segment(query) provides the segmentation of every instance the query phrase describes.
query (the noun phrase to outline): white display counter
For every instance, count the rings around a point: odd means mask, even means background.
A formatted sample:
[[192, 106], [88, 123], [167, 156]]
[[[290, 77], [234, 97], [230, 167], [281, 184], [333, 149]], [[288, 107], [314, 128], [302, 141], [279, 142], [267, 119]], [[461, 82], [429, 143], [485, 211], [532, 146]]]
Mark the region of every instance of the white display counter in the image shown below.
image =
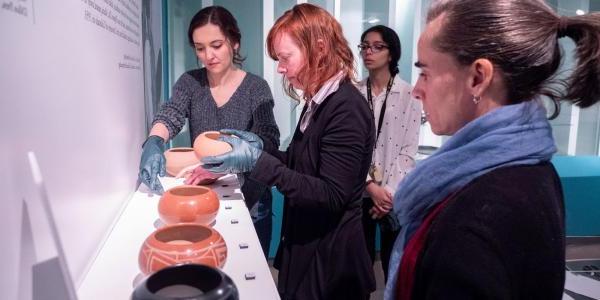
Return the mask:
[[[138, 266], [138, 256], [140, 248], [147, 237], [162, 224], [158, 216], [158, 206], [159, 196], [150, 193], [143, 183], [125, 208], [82, 283], [77, 292], [79, 300], [110, 299], [129, 299], [134, 288], [143, 278]], [[224, 237], [228, 251], [228, 256], [223, 271], [231, 277], [237, 287], [241, 299], [280, 299], [259, 242], [256, 232], [240, 191], [237, 178], [233, 175], [226, 175], [210, 186], [219, 195], [220, 206], [214, 227]], [[183, 184], [183, 180], [168, 177], [161, 180], [165, 189]], [[240, 248], [241, 243], [247, 244], [247, 248]]]

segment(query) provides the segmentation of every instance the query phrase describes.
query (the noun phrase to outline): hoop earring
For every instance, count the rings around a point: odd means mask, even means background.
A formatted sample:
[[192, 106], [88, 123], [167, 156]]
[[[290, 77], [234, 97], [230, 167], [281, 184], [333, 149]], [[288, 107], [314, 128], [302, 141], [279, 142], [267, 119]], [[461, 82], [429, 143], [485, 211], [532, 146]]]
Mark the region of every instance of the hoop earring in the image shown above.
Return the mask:
[[481, 100], [481, 96], [473, 96], [472, 100], [475, 105], [477, 105]]

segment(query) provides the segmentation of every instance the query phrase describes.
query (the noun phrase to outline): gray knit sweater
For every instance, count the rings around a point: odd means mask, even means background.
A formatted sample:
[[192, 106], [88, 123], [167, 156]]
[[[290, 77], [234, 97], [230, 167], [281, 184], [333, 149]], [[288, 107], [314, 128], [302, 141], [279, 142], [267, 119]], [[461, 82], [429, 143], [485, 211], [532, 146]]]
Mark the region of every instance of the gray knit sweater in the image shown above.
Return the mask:
[[[274, 103], [272, 95], [266, 80], [248, 72], [239, 86], [227, 103], [220, 107], [217, 106], [211, 93], [205, 68], [185, 72], [174, 85], [171, 99], [163, 105], [155, 117], [153, 124], [160, 122], [168, 128], [170, 140], [179, 133], [185, 123], [185, 118], [189, 119], [190, 133], [190, 139], [192, 143], [199, 134], [206, 131], [225, 129], [235, 129], [253, 132], [261, 137], [266, 147], [279, 147], [279, 131], [274, 118], [273, 111]], [[248, 209], [252, 207], [262, 196], [270, 196], [270, 194], [264, 195], [268, 187], [255, 182], [241, 181], [245, 183], [242, 188]]]
[[240, 85], [225, 105], [218, 108], [210, 91], [206, 70], [202, 68], [186, 72], [178, 79], [173, 88], [171, 100], [165, 103], [155, 117], [153, 124], [159, 122], [164, 124], [167, 128], [171, 139], [180, 132], [185, 123], [185, 119], [189, 118], [190, 134], [190, 139], [192, 143], [199, 134], [206, 131], [224, 129], [228, 128], [254, 132], [260, 136], [264, 142], [279, 146], [279, 131], [274, 118], [273, 111], [274, 101], [267, 82], [263, 79], [251, 73], [247, 73]]

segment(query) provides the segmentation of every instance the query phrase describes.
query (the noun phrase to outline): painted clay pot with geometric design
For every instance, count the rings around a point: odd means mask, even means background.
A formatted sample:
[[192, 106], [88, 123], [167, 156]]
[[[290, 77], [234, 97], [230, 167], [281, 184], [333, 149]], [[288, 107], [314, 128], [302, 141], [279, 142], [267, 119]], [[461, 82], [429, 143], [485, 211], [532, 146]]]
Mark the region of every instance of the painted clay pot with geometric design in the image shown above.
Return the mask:
[[169, 175], [173, 176], [177, 176], [180, 171], [186, 167], [193, 165], [199, 164], [199, 159], [197, 158], [193, 148], [189, 147], [178, 147], [176, 148], [171, 148], [164, 152], [164, 154], [166, 161], [166, 171]]
[[138, 262], [141, 272], [146, 275], [169, 266], [186, 263], [192, 263], [206, 265], [214, 267], [222, 268], [226, 262], [227, 254], [227, 247], [223, 238], [217, 231], [210, 227], [198, 224], [194, 224], [182, 223], [183, 224], [170, 225], [160, 228], [153, 232], [145, 241], [140, 250]]
[[231, 136], [229, 135], [224, 135], [217, 131], [208, 131], [199, 135], [194, 141], [193, 147], [197, 157], [201, 159], [207, 156], [215, 156], [223, 154], [232, 150], [231, 144], [218, 140], [219, 136]]
[[181, 185], [172, 188], [164, 192], [159, 201], [158, 208], [159, 215], [162, 222], [166, 224], [189, 223], [196, 223], [206, 225], [210, 225], [215, 219], [219, 209], [220, 203], [217, 194], [211, 189], [203, 186], [185, 185]]

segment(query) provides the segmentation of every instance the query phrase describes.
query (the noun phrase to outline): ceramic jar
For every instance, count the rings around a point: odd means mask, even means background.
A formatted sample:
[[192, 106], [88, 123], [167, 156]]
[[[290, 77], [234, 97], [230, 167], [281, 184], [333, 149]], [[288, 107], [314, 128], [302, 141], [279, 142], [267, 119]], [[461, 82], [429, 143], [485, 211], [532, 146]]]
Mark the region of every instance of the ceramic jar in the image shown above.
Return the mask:
[[220, 203], [217, 194], [209, 188], [201, 186], [187, 185], [179, 185], [164, 192], [159, 201], [158, 210], [160, 218], [165, 224], [188, 223], [196, 223], [206, 225], [211, 224], [215, 219], [219, 209]]
[[141, 272], [147, 275], [169, 266], [186, 263], [192, 263], [206, 265], [220, 268], [224, 266], [227, 256], [227, 247], [223, 238], [217, 231], [210, 227], [198, 224], [182, 223], [183, 224], [171, 225], [160, 228], [152, 233], [145, 241], [140, 250], [138, 262]]
[[169, 175], [173, 176], [177, 176], [181, 170], [182, 170], [186, 167], [199, 164], [199, 159], [197, 158], [193, 148], [189, 147], [179, 147], [177, 148], [171, 148], [164, 152], [165, 157], [166, 161], [166, 171]]
[[207, 156], [214, 156], [222, 154], [231, 151], [232, 149], [231, 145], [218, 139], [222, 134], [217, 131], [208, 131], [199, 135], [195, 140], [193, 146], [195, 152], [198, 158], [201, 159]]
[[204, 265], [192, 264], [184, 264], [165, 268], [151, 275], [135, 288], [131, 298], [133, 300], [165, 300], [169, 299], [188, 300], [235, 300], [239, 299], [238, 291], [232, 279], [223, 272], [218, 269]]

